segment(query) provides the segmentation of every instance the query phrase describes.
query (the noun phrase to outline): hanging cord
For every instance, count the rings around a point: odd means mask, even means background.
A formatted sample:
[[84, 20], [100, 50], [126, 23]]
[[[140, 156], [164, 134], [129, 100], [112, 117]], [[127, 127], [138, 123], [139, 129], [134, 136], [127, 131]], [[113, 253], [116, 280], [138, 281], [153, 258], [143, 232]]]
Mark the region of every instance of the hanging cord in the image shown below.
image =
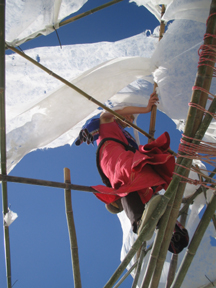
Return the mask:
[[62, 48], [62, 47], [60, 39], [57, 31], [53, 25], [53, 29], [55, 30], [59, 43], [61, 50]]

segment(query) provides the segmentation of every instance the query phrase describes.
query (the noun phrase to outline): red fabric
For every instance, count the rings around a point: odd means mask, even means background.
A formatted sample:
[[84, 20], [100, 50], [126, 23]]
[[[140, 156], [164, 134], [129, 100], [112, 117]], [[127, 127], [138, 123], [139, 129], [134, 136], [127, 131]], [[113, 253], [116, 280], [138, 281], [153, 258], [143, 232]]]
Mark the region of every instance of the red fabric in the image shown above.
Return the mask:
[[[131, 192], [138, 191], [139, 194], [143, 203], [148, 202], [151, 198], [153, 193], [152, 186], [156, 187], [156, 192], [163, 188], [166, 189], [170, 183], [175, 164], [175, 160], [173, 156], [167, 152], [170, 142], [169, 134], [166, 132], [155, 140], [148, 144], [139, 146], [139, 150], [134, 153], [130, 151], [126, 151], [122, 145], [113, 141], [106, 141], [100, 149], [100, 165], [105, 175], [109, 178], [112, 188], [101, 185], [91, 186], [97, 191], [102, 193], [95, 193], [97, 198], [106, 203], [111, 203]], [[110, 122], [112, 123], [100, 124], [100, 136], [97, 142], [97, 145], [104, 138], [111, 137], [116, 138], [128, 144], [127, 140], [116, 122]]]

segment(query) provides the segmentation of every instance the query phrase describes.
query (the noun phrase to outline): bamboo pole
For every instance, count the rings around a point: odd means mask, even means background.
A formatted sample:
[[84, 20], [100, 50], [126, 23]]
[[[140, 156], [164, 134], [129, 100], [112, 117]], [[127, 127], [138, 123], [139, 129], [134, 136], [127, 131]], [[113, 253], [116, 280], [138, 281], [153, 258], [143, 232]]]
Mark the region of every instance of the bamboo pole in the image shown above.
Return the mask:
[[[77, 242], [75, 226], [73, 214], [71, 196], [71, 190], [69, 189], [65, 189], [64, 193], [65, 197], [65, 209], [68, 227], [69, 236], [71, 252], [72, 267], [73, 269], [74, 287], [76, 288], [80, 288], [82, 287], [81, 282], [80, 269], [79, 265], [78, 246]], [[65, 183], [71, 183], [70, 175], [70, 171], [68, 168], [64, 168], [64, 177]]]
[[[150, 120], [149, 135], [152, 135], [150, 136], [154, 137], [156, 121], [157, 107], [158, 106], [154, 105], [152, 107]], [[165, 31], [165, 22], [163, 21], [161, 21], [160, 25], [159, 40], [159, 42], [162, 38]], [[165, 12], [165, 5], [162, 5], [161, 12], [161, 18], [162, 18]], [[153, 92], [155, 92], [157, 87], [157, 83], [154, 83], [154, 87]], [[149, 137], [148, 143], [152, 142], [151, 141], [151, 139]]]
[[[7, 174], [6, 165], [6, 135], [5, 130], [6, 132], [5, 109], [5, 0], [0, 0], [0, 125], [1, 133], [0, 131], [1, 145], [1, 173], [5, 175]], [[7, 287], [11, 288], [11, 264], [10, 249], [9, 230], [8, 226], [4, 225], [4, 232], [5, 254], [6, 269]], [[8, 206], [7, 187], [7, 183], [3, 181], [2, 184], [2, 195], [3, 217], [8, 211]]]
[[98, 11], [108, 7], [119, 2], [124, 1], [122, 0], [115, 0], [111, 1], [102, 5], [97, 7], [98, 8], [94, 8], [86, 12], [84, 12], [76, 16], [70, 18], [66, 20], [64, 20], [59, 23], [59, 27], [61, 27], [68, 24], [73, 22], [84, 17], [92, 14]]
[[194, 234], [187, 251], [185, 255], [181, 265], [179, 269], [172, 285], [171, 288], [177, 288], [181, 287], [181, 285], [184, 279], [192, 261], [195, 255], [204, 234], [209, 224], [216, 209], [216, 194], [215, 192], [204, 213], [202, 218]]
[[[130, 122], [122, 116], [106, 106], [99, 101], [94, 98], [68, 81], [63, 78], [50, 70], [44, 66], [39, 63], [35, 60], [25, 54], [26, 53], [21, 52], [17, 49], [11, 46], [7, 45], [7, 47], [24, 58], [32, 63], [47, 73], [60, 81], [74, 90], [79, 93], [90, 101], [107, 111], [113, 115], [126, 123], [131, 127], [132, 127], [138, 131], [145, 136], [152, 139], [152, 140], [156, 140], [153, 137], [143, 130], [136, 125]], [[174, 155], [176, 155], [176, 153], [170, 149], [168, 149], [168, 152]]]
[[80, 185], [65, 183], [57, 182], [53, 181], [49, 181], [36, 179], [20, 177], [5, 175], [0, 174], [0, 181], [27, 184], [42, 186], [58, 188], [75, 190], [87, 192], [98, 193], [100, 193], [92, 188], [92, 187]]

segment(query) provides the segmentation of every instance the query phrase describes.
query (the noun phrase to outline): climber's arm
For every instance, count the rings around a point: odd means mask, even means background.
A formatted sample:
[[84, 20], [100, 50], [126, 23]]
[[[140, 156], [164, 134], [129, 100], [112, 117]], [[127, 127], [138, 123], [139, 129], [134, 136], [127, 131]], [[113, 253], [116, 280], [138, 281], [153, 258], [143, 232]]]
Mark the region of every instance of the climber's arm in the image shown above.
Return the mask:
[[[120, 110], [115, 110], [115, 112], [123, 116], [125, 116], [133, 114], [143, 114], [147, 113], [151, 111], [153, 105], [154, 105], [158, 102], [158, 98], [155, 92], [151, 94], [150, 97], [148, 104], [146, 107], [128, 106]], [[114, 115], [108, 112], [105, 112], [100, 115], [101, 123], [108, 123], [113, 121], [114, 119]]]

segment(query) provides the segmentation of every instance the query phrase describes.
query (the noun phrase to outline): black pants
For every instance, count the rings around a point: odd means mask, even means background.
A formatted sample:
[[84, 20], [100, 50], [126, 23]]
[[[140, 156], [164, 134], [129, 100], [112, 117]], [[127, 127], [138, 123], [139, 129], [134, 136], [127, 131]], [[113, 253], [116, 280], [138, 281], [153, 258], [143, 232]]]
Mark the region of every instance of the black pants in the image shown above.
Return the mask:
[[144, 210], [145, 206], [145, 204], [143, 204], [138, 193], [136, 192], [131, 192], [126, 196], [121, 198], [121, 203], [124, 210], [131, 223], [132, 229], [134, 233], [137, 233], [137, 221], [139, 221], [140, 220]]

